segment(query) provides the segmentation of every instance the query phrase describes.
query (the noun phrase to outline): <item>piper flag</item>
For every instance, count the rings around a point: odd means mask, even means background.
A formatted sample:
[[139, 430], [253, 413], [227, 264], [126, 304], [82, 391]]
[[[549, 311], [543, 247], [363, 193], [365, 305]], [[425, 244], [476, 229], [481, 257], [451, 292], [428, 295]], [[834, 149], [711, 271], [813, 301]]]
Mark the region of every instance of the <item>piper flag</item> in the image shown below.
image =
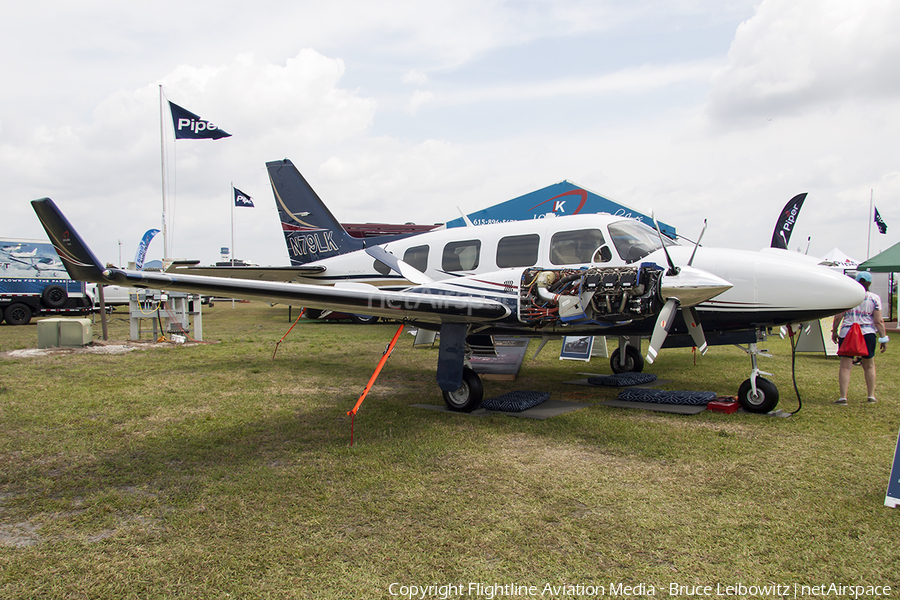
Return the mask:
[[236, 207], [254, 207], [251, 196], [246, 194], [237, 188], [233, 188], [234, 192], [234, 202]]
[[807, 193], [802, 193], [792, 198], [784, 207], [777, 221], [770, 247], [774, 248], [787, 249], [794, 225], [804, 201], [807, 197]]
[[874, 221], [878, 228], [880, 234], [886, 234], [887, 230], [887, 226], [878, 211], [876, 206], [875, 208], [874, 213]]
[[232, 136], [215, 125], [193, 113], [169, 101], [175, 133], [175, 139], [218, 139]]
[[135, 266], [137, 270], [142, 270], [146, 255], [146, 253], [150, 243], [154, 237], [161, 230], [155, 229], [149, 229], [144, 235], [137, 249], [135, 257]]

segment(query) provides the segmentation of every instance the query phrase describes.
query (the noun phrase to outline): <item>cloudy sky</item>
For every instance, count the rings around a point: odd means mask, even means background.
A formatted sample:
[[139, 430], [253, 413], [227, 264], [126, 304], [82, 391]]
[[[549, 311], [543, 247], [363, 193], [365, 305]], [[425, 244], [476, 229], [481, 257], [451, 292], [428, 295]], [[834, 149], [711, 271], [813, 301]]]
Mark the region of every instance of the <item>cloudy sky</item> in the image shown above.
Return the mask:
[[[1, 236], [45, 238], [28, 201], [52, 196], [104, 262], [130, 261], [143, 231], [160, 226], [162, 210], [161, 148], [166, 148], [171, 256], [216, 261], [221, 246], [231, 246], [231, 183], [254, 197], [255, 209], [236, 209], [234, 229], [236, 256], [261, 264], [288, 264], [264, 162], [290, 157], [341, 221], [436, 223], [458, 217], [457, 205], [468, 213], [565, 179], [666, 221], [691, 238], [709, 221], [704, 245], [757, 249], [768, 246], [779, 210], [795, 193], [810, 192], [790, 245], [820, 257], [836, 246], [862, 260], [868, 247], [870, 193], [889, 228], [888, 235], [871, 234], [871, 255], [900, 241], [900, 36], [900, 3], [889, 0], [439, 0], [200, 2], [131, 3], [87, 0], [75, 3], [50, 0], [39, 3], [5, 3], [1, 9], [0, 179], [2, 198]], [[223, 140], [174, 141], [167, 121], [161, 146], [160, 84], [166, 97], [234, 134]], [[148, 257], [162, 257], [162, 239], [156, 239]]]

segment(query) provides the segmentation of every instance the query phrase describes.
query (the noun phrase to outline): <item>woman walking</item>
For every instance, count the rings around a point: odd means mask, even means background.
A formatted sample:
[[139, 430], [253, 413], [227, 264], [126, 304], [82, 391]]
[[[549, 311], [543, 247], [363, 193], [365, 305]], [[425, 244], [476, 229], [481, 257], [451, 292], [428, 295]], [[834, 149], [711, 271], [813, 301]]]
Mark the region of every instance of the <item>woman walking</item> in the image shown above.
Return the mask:
[[[866, 385], [868, 402], [876, 402], [875, 394], [876, 372], [874, 361], [876, 342], [880, 344], [880, 352], [885, 352], [888, 341], [882, 315], [882, 305], [880, 297], [869, 290], [872, 280], [871, 274], [867, 272], [859, 272], [855, 278], [867, 291], [861, 304], [852, 309], [834, 316], [832, 338], [835, 343], [842, 344], [852, 324], [859, 323], [866, 342], [869, 355], [861, 357]], [[839, 379], [840, 397], [834, 404], [846, 405], [854, 357], [840, 356]]]

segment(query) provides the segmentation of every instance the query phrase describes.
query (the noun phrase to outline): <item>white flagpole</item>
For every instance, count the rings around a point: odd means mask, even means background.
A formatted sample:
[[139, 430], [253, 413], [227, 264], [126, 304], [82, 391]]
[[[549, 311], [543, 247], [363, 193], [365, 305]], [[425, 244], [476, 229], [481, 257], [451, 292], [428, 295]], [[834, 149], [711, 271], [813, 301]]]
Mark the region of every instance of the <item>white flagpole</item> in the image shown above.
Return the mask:
[[160, 100], [160, 128], [161, 150], [161, 170], [162, 192], [162, 231], [164, 243], [164, 267], [168, 257], [168, 242], [166, 222], [166, 184], [165, 161], [164, 123], [163, 100], [163, 91], [161, 83], [159, 86]]
[[234, 204], [235, 192], [233, 182], [231, 182], [231, 199], [230, 197], [231, 208], [231, 266], [234, 266], [234, 259], [235, 255], [234, 246]]
[[868, 260], [870, 257], [871, 235], [872, 224], [874, 220], [873, 205], [873, 187], [870, 190], [870, 205], [868, 214], [869, 216], [868, 218], [869, 222], [868, 229], [867, 252], [866, 259]]

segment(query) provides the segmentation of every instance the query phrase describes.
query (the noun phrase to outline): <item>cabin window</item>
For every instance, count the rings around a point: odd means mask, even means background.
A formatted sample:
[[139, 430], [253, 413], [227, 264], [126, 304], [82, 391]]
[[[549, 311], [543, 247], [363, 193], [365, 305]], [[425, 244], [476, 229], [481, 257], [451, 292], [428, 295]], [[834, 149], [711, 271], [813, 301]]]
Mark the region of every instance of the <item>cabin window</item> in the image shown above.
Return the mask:
[[429, 252], [429, 246], [425, 245], [410, 248], [406, 250], [403, 257], [403, 261], [420, 271], [424, 273], [427, 269], [428, 256]]
[[501, 268], [534, 266], [537, 262], [540, 238], [538, 234], [528, 234], [526, 235], [508, 236], [501, 239], [497, 245], [496, 261], [497, 267]]
[[442, 258], [442, 269], [445, 271], [467, 271], [477, 269], [479, 262], [480, 250], [481, 244], [480, 240], [469, 240], [465, 241], [451, 242], [444, 247]]
[[603, 235], [599, 229], [578, 230], [558, 232], [552, 236], [550, 247], [550, 260], [553, 265], [589, 264], [596, 251], [606, 244]]

